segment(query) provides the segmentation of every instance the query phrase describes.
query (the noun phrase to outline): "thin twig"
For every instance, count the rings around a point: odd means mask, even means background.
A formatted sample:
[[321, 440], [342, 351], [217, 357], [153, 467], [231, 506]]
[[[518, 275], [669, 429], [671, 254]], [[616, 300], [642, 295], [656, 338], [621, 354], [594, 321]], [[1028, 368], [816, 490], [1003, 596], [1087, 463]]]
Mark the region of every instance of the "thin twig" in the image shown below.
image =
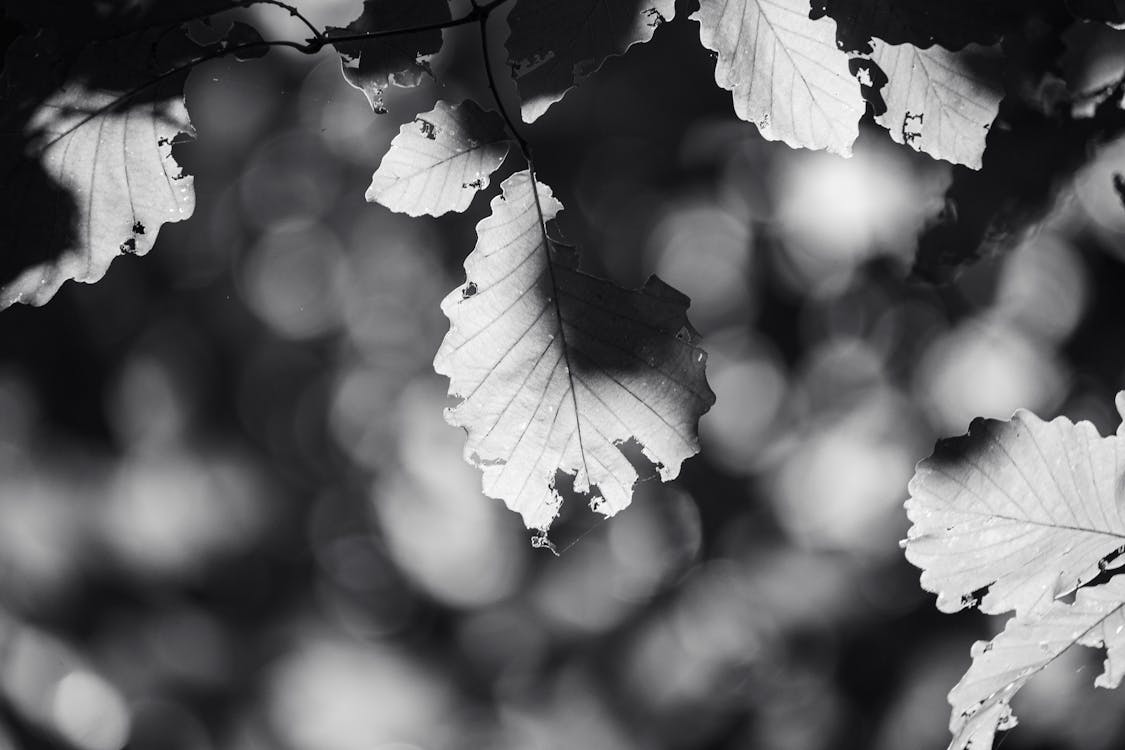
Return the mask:
[[334, 34], [326, 35], [324, 42], [330, 45], [351, 42], [368, 40], [384, 37], [409, 34], [454, 27], [477, 22], [482, 18], [487, 18], [492, 10], [504, 4], [510, 0], [491, 0], [483, 5], [478, 5], [474, 2], [474, 9], [462, 16], [445, 21], [416, 26], [349, 34]]
[[530, 165], [531, 161], [530, 146], [509, 114], [501, 99], [490, 59], [487, 26], [488, 16], [491, 11], [498, 3], [494, 2], [482, 6], [477, 4], [478, 0], [472, 0], [474, 9], [481, 12], [478, 21], [484, 66], [490, 91], [496, 105], [510, 132], [517, 142], [523, 155]]
[[248, 7], [255, 4], [269, 4], [287, 10], [291, 16], [301, 21], [312, 33], [314, 39], [324, 40], [324, 33], [316, 26], [294, 6], [278, 0], [239, 0], [234, 7]]

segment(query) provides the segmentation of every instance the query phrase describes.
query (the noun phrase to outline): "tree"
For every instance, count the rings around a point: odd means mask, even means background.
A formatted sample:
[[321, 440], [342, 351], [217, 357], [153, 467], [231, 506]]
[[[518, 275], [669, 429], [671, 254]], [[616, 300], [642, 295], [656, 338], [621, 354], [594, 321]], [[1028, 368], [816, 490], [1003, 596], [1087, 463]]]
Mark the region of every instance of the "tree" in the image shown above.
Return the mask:
[[[971, 264], [1031, 245], [1064, 194], [1079, 182], [1114, 202], [1122, 190], [1112, 145], [1125, 124], [1125, 71], [1119, 69], [1121, 8], [1111, 2], [958, 3], [938, 11], [922, 3], [703, 0], [696, 4], [542, 0], [366, 1], [346, 27], [315, 23], [305, 7], [261, 0], [235, 3], [146, 3], [117, 6], [12, 4], [1, 85], [5, 139], [0, 154], [5, 251], [0, 305], [48, 303], [68, 280], [98, 282], [119, 255], [146, 255], [171, 224], [191, 218], [197, 196], [190, 171], [192, 71], [228, 57], [249, 65], [276, 48], [338, 59], [344, 80], [362, 94], [375, 117], [405, 118], [373, 172], [365, 199], [409, 217], [476, 216], [476, 246], [464, 261], [465, 279], [440, 302], [450, 327], [432, 362], [455, 400], [445, 418], [468, 433], [463, 454], [482, 473], [484, 491], [520, 514], [536, 545], [560, 551], [548, 533], [567, 505], [584, 505], [606, 517], [625, 509], [648, 478], [670, 481], [699, 449], [699, 421], [715, 402], [699, 334], [688, 319], [689, 297], [655, 275], [636, 288], [586, 271], [608, 263], [570, 246], [559, 225], [583, 194], [550, 186], [569, 179], [538, 134], [602, 74], [597, 71], [638, 44], [661, 59], [661, 28], [690, 28], [696, 51], [710, 53], [717, 88], [729, 91], [734, 113], [765, 140], [845, 156], [881, 132], [903, 153], [952, 165], [940, 207], [903, 206], [902, 235], [877, 242], [918, 245], [909, 283], [891, 273], [878, 283], [905, 305], [958, 294], [957, 276]], [[1034, 539], [1013, 571], [988, 569], [983, 560], [997, 544], [996, 524], [1047, 525], [1058, 519], [996, 512], [985, 491], [934, 489], [935, 477], [965, 474], [964, 486], [993, 480], [975, 476], [982, 434], [1006, 452], [1007, 433], [989, 426], [920, 464], [907, 506], [914, 527], [905, 547], [944, 610], [968, 606], [986, 586], [985, 612], [1017, 611], [1004, 635], [974, 650], [974, 665], [952, 694], [954, 747], [987, 747], [995, 731], [1014, 724], [1006, 700], [1032, 675], [1073, 644], [1115, 646], [1107, 624], [1121, 602], [1110, 576], [1119, 540], [1114, 529], [1073, 524], [1102, 539], [1074, 563], [1071, 538]], [[1039, 488], [1017, 484], [1030, 461], [1093, 464], [1106, 472], [1045, 504], [1060, 513], [1110, 507], [1118, 470], [1089, 428], [1070, 425], [1076, 432], [1037, 458], [1018, 455], [996, 490], [1008, 497]], [[794, 244], [810, 207], [793, 204], [752, 225], [754, 234], [777, 233]], [[473, 32], [478, 61], [442, 72], [447, 33]], [[440, 77], [451, 91], [403, 116], [393, 89], [415, 89]], [[1067, 336], [1077, 322], [1047, 314], [1033, 320], [1037, 337]], [[298, 37], [262, 37], [266, 10], [302, 29]], [[796, 486], [799, 457], [772, 458], [777, 487]], [[843, 252], [793, 264], [797, 277], [846, 260]], [[927, 362], [933, 372], [950, 373], [959, 357], [930, 348]], [[840, 446], [807, 444], [809, 461], [840, 462]], [[963, 581], [945, 567], [954, 546], [976, 573]], [[315, 233], [285, 258], [318, 264]], [[496, 74], [496, 55], [505, 55], [516, 92]], [[1058, 645], [1036, 661], [1026, 654], [1042, 638]], [[708, 288], [692, 289], [695, 305], [708, 317]], [[1079, 621], [1083, 626], [1059, 640], [1042, 635]], [[737, 417], [714, 416], [731, 435], [740, 435]], [[918, 456], [905, 440], [889, 457]], [[1032, 417], [1017, 415], [1012, 423], [1035, 433]], [[1000, 332], [997, 347], [1024, 346]], [[1034, 318], [1026, 300], [1008, 306]], [[889, 428], [851, 427], [867, 437]], [[486, 210], [473, 201], [479, 194], [492, 195]], [[840, 361], [853, 368], [856, 354], [843, 351]], [[1116, 684], [1113, 664], [1099, 683]], [[712, 212], [708, 238], [721, 237]], [[925, 284], [954, 282], [939, 292]]]

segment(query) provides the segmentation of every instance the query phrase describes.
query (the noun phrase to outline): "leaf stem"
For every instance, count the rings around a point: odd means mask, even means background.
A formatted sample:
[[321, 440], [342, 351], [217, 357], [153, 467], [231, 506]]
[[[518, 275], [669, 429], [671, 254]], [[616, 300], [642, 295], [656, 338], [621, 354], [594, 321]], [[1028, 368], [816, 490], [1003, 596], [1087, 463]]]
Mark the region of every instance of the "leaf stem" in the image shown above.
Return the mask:
[[523, 155], [531, 168], [531, 159], [530, 146], [508, 112], [501, 99], [490, 59], [487, 26], [488, 17], [492, 9], [505, 0], [494, 0], [485, 5], [478, 5], [479, 0], [471, 0], [475, 11], [480, 11], [478, 21], [484, 67], [492, 97], [508, 129], [517, 142]]

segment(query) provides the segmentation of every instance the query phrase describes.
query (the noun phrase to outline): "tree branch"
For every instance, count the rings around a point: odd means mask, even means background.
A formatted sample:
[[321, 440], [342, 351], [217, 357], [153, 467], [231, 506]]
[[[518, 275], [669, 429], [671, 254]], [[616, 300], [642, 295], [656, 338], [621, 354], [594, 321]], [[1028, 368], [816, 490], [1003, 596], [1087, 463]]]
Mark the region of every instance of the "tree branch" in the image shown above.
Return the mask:
[[340, 35], [327, 35], [324, 40], [326, 44], [333, 45], [340, 43], [352, 42], [406, 34], [419, 33], [432, 30], [449, 28], [476, 22], [488, 16], [492, 10], [504, 4], [510, 0], [490, 0], [486, 3], [479, 4], [474, 0], [473, 5], [473, 10], [462, 16], [447, 21], [417, 26]]
[[248, 7], [255, 4], [267, 4], [279, 7], [288, 11], [291, 16], [301, 21], [313, 34], [313, 38], [323, 40], [325, 34], [317, 27], [294, 6], [278, 0], [239, 0], [234, 7]]

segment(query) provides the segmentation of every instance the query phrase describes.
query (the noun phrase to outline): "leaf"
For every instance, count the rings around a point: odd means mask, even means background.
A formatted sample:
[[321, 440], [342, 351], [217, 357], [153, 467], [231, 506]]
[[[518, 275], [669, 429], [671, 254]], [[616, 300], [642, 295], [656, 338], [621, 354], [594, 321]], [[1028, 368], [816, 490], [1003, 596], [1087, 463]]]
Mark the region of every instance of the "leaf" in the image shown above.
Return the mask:
[[1125, 468], [1125, 442], [1120, 435], [1102, 438], [1089, 422], [1073, 423], [1062, 416], [1048, 423], [1021, 409], [1009, 421], [975, 420], [967, 435], [940, 442], [932, 456], [920, 462], [909, 486], [908, 515], [913, 524], [906, 543], [907, 560], [922, 569], [921, 586], [938, 595], [938, 608], [951, 613], [972, 604], [974, 592], [990, 587], [979, 608], [990, 614], [1025, 609], [1038, 600], [1045, 585], [1056, 596], [1069, 593], [1098, 574], [1099, 562], [1125, 544], [1125, 525], [1117, 501]]
[[[341, 57], [342, 71], [347, 82], [364, 93], [375, 113], [386, 113], [382, 93], [390, 85], [406, 88], [418, 86], [424, 75], [430, 73], [428, 60], [441, 49], [443, 38], [441, 28], [432, 28], [421, 32], [383, 36], [364, 40], [333, 43]], [[361, 15], [344, 28], [330, 27], [325, 30], [328, 37], [378, 32], [450, 22], [451, 17], [447, 0], [365, 0]]]
[[172, 144], [192, 130], [181, 94], [185, 72], [155, 78], [185, 49], [199, 50], [175, 34], [136, 37], [90, 45], [67, 66], [52, 34], [41, 32], [13, 43], [0, 81], [5, 117], [0, 129], [6, 134], [0, 144], [0, 220], [7, 244], [0, 281], [0, 310], [18, 301], [40, 306], [50, 299], [67, 279], [93, 283], [103, 276], [112, 260], [122, 253], [144, 255], [152, 246], [162, 224], [187, 219], [195, 208], [192, 178], [182, 172], [172, 155]]
[[1032, 608], [1027, 619], [1011, 618], [1003, 632], [989, 642], [977, 641], [972, 650], [973, 663], [949, 695], [952, 712], [950, 727], [952, 734], [951, 749], [971, 748], [981, 750], [991, 748], [996, 731], [1013, 728], [1017, 721], [1010, 708], [1011, 699], [1030, 679], [1075, 644], [1107, 650], [1104, 672], [1094, 680], [1097, 687], [1115, 688], [1120, 684], [1125, 665], [1125, 579], [1117, 577], [1104, 584], [1079, 589], [1073, 604], [1057, 602], [1046, 596]]
[[488, 186], [491, 174], [498, 168], [506, 156], [510, 146], [502, 119], [496, 113], [482, 110], [472, 99], [452, 106], [441, 101], [430, 111], [403, 125], [380, 164], [366, 193], [368, 202], [377, 202], [392, 210], [414, 216], [426, 214], [436, 216], [452, 211], [463, 211], [468, 207], [476, 193]]
[[998, 112], [1003, 95], [1000, 74], [1002, 56], [998, 48], [973, 45], [956, 54], [937, 46], [921, 49], [909, 44], [893, 45], [875, 40], [871, 57], [886, 75], [888, 82], [881, 92], [887, 109], [874, 119], [887, 128], [895, 141], [937, 158], [980, 169], [987, 135]]
[[[907, 511], [913, 523], [905, 543], [908, 560], [923, 569], [922, 586], [938, 594], [938, 609], [952, 612], [975, 603], [974, 592], [989, 588], [979, 608], [992, 614], [1015, 610], [1004, 631], [990, 642], [977, 642], [972, 649], [973, 664], [950, 694], [952, 750], [991, 748], [996, 730], [1009, 729], [1017, 724], [1009, 705], [1014, 693], [1073, 644], [1107, 648], [1105, 672], [1094, 681], [1097, 686], [1116, 688], [1125, 672], [1125, 578], [1115, 576], [1103, 584], [1086, 586], [1100, 571], [1121, 567], [1125, 528], [1118, 504], [1125, 485], [1125, 422], [1112, 437], [1101, 437], [1089, 423], [1058, 418], [1048, 424], [1022, 409], [1009, 421], [975, 420], [967, 436], [940, 442], [933, 456], [921, 462], [911, 483]], [[1125, 420], [1125, 394], [1117, 394], [1117, 408]], [[1058, 600], [1077, 589], [1072, 605]]]
[[528, 170], [508, 178], [491, 204], [491, 215], [477, 225], [478, 245], [466, 260], [467, 282], [447, 296], [441, 307], [452, 324], [435, 359], [435, 371], [450, 378], [449, 394], [462, 400], [447, 411], [447, 421], [468, 431], [465, 457], [484, 472], [483, 491], [521, 514], [527, 526], [545, 531], [560, 510], [559, 478], [573, 475], [575, 491], [592, 495], [591, 508], [610, 516], [628, 505], [638, 474], [623, 450], [635, 440], [666, 482], [676, 476], [683, 460], [698, 452], [697, 423], [715, 399], [704, 376], [705, 357], [686, 318], [687, 298], [653, 276], [641, 290], [629, 291], [578, 271], [573, 254], [547, 238], [546, 225], [563, 207], [541, 183], [535, 193]]
[[674, 0], [519, 0], [508, 16], [510, 34], [507, 44], [510, 64], [522, 99], [521, 114], [525, 122], [533, 122], [545, 113], [551, 104], [560, 101], [567, 92], [600, 68], [608, 57], [623, 55], [631, 45], [650, 41], [657, 26], [674, 17]]
[[836, 23], [830, 19], [809, 20], [809, 0], [701, 0], [700, 9], [691, 17], [699, 21], [702, 46], [718, 54], [715, 77], [717, 85], [732, 92], [737, 116], [756, 125], [765, 139], [782, 141], [793, 148], [826, 149], [846, 157], [858, 135], [858, 122], [865, 108], [858, 83], [849, 70], [849, 56], [837, 48], [835, 39]]

